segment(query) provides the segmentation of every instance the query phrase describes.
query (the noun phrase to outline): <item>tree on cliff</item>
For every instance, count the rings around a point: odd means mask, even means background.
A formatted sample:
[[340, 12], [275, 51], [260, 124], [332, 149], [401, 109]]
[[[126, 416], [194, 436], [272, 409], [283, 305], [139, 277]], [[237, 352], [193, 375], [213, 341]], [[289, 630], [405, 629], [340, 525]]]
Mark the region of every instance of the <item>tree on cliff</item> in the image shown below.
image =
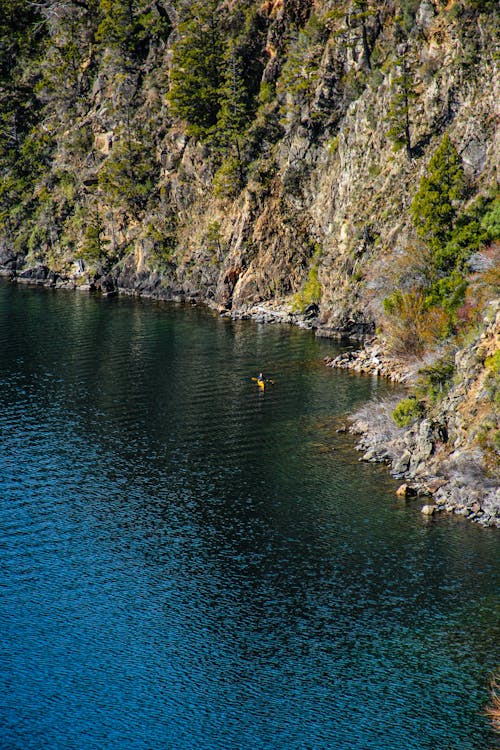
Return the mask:
[[40, 106], [34, 89], [39, 77], [38, 61], [47, 39], [47, 32], [39, 7], [21, 0], [0, 0], [0, 227], [14, 244], [23, 220], [23, 207], [31, 201], [34, 181], [40, 170], [46, 167], [45, 158], [47, 151], [47, 134], [36, 127]]
[[[166, 40], [171, 32], [172, 26], [168, 14], [160, 2], [151, 2], [147, 0], [98, 0], [98, 16], [100, 20], [95, 37], [97, 41], [108, 47], [113, 47], [119, 50], [122, 56], [133, 64], [147, 56], [152, 41], [160, 39]], [[82, 4], [82, 0], [77, 1]], [[91, 1], [86, 0], [87, 4]]]
[[394, 144], [394, 150], [405, 148], [408, 159], [412, 158], [413, 154], [411, 132], [411, 105], [416, 96], [413, 75], [409, 61], [406, 44], [401, 44], [396, 63], [396, 71], [391, 84], [392, 96], [386, 119], [389, 126], [387, 134]]
[[277, 92], [280, 99], [282, 112], [288, 121], [292, 121], [298, 118], [310, 120], [318, 79], [319, 81], [321, 59], [328, 30], [323, 19], [312, 13], [306, 25], [302, 28], [292, 27], [288, 41], [287, 59], [283, 67], [282, 72], [277, 84]]
[[240, 187], [243, 182], [243, 161], [242, 157], [243, 133], [248, 121], [248, 92], [245, 86], [242, 70], [242, 62], [238, 55], [237, 50], [231, 45], [227, 51], [224, 83], [220, 91], [220, 100], [221, 104], [217, 120], [217, 144], [225, 155], [233, 157], [235, 170], [237, 174], [237, 182]]
[[370, 7], [370, 3], [366, 0], [353, 0], [348, 18], [348, 25], [354, 27], [359, 27], [361, 31], [361, 38], [363, 50], [363, 59], [368, 70], [371, 70], [371, 61], [372, 45], [369, 38], [368, 23], [370, 19], [376, 16], [378, 11], [374, 8]]
[[223, 82], [225, 42], [223, 30], [223, 17], [216, 0], [202, 2], [198, 1], [190, 5], [188, 17], [179, 24], [179, 40], [174, 44], [170, 80], [170, 89], [168, 97], [172, 114], [186, 121], [188, 125], [187, 132], [202, 139], [208, 136], [216, 124], [220, 106], [220, 89]]
[[433, 253], [433, 264], [438, 275], [450, 271], [454, 263], [454, 259], [447, 257], [446, 248], [451, 239], [460, 202], [464, 197], [465, 179], [462, 161], [448, 134], [445, 135], [429, 162], [427, 174], [422, 177], [419, 188], [412, 202], [410, 211], [417, 233], [426, 243]]

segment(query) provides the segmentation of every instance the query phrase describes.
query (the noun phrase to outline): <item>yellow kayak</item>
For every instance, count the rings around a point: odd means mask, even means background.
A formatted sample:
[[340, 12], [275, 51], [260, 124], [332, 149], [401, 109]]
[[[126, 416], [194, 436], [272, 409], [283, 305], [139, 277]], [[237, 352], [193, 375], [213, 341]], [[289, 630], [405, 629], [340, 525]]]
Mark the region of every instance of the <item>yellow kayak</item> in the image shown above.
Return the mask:
[[261, 390], [265, 390], [266, 383], [270, 383], [274, 382], [272, 380], [259, 378], [254, 377], [253, 376], [252, 381], [256, 382], [258, 386]]

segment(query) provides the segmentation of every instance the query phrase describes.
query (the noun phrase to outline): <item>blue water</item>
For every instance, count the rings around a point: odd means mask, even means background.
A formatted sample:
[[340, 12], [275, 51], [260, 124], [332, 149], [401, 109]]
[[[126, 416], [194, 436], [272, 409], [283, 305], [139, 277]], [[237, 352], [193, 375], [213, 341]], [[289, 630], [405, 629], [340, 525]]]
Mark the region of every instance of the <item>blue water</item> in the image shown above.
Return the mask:
[[[334, 345], [297, 329], [223, 320], [207, 311], [127, 299], [112, 300], [0, 285], [0, 744], [1, 750], [486, 750], [496, 744], [483, 712], [488, 700], [488, 678], [499, 665], [499, 533], [456, 518], [424, 518], [417, 504], [396, 499], [395, 484], [384, 468], [360, 463], [350, 437], [336, 432], [346, 413], [372, 396], [382, 399], [391, 388], [383, 382], [325, 368], [320, 360]], [[276, 382], [262, 395], [249, 378], [261, 369]]]

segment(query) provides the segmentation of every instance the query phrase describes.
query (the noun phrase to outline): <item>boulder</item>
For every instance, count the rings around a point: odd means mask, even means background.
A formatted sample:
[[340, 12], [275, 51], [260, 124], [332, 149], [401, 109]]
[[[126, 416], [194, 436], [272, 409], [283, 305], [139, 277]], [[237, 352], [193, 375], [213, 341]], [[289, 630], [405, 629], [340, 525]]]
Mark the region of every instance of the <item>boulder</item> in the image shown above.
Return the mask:
[[315, 318], [317, 318], [319, 314], [319, 307], [316, 303], [312, 303], [305, 309], [304, 314], [305, 319], [308, 320]]
[[418, 495], [418, 489], [415, 487], [407, 483], [404, 483], [397, 489], [396, 494], [401, 497], [414, 497]]
[[393, 467], [393, 473], [397, 476], [403, 476], [409, 467], [411, 458], [411, 454], [409, 450], [405, 450], [401, 456], [394, 462]]

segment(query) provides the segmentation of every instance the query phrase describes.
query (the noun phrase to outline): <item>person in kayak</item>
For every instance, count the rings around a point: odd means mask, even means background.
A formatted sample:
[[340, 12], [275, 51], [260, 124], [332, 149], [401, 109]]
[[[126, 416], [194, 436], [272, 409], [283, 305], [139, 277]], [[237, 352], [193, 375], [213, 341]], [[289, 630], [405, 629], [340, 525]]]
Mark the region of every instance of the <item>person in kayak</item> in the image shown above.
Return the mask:
[[262, 372], [259, 372], [259, 373], [258, 377], [254, 377], [253, 376], [252, 381], [256, 382], [258, 386], [262, 389], [264, 389], [267, 383], [271, 383], [275, 382], [269, 379], [265, 378]]
[[262, 372], [260, 372], [257, 378], [253, 378], [261, 389], [264, 389], [266, 384], [272, 384], [274, 381], [265, 377]]

